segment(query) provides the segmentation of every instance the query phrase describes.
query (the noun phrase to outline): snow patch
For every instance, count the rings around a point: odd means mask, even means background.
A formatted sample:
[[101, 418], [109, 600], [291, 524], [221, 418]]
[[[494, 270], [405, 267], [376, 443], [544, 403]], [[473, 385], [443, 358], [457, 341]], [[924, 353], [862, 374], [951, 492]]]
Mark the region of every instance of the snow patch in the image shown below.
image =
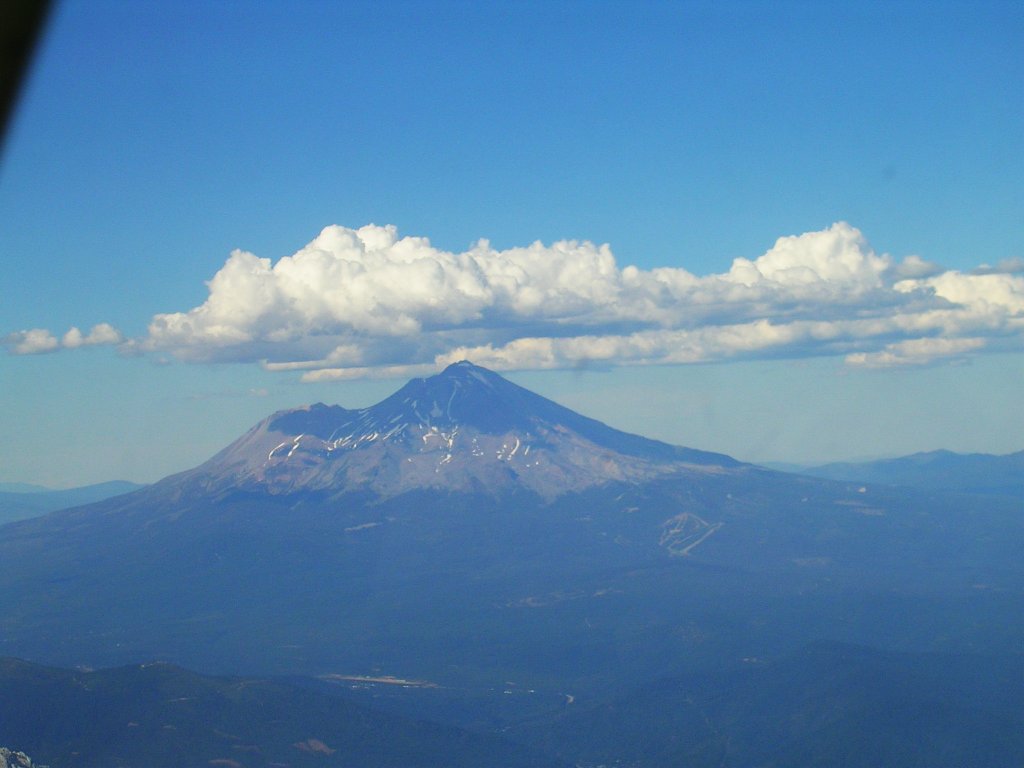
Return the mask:
[[305, 434], [301, 434], [294, 438], [292, 446], [287, 455], [286, 460], [291, 458], [295, 451], [299, 446], [301, 440], [304, 435]]
[[368, 522], [345, 528], [344, 531], [347, 532], [354, 532], [368, 529], [376, 527], [381, 524], [378, 522]]
[[459, 386], [458, 382], [455, 382], [455, 386], [453, 389], [446, 406], [445, 412], [448, 419], [451, 420], [451, 407], [457, 392]]

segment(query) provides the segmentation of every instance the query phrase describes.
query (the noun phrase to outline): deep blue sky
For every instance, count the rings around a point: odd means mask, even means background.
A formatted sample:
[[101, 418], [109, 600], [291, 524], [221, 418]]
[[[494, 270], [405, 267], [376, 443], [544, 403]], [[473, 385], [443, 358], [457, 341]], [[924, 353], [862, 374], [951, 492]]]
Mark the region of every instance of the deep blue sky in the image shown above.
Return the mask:
[[[236, 247], [273, 260], [297, 252], [327, 225], [394, 224], [401, 235], [426, 236], [437, 249], [459, 253], [484, 237], [498, 250], [571, 238], [609, 244], [619, 266], [683, 268], [698, 276], [727, 273], [734, 258], [757, 259], [780, 238], [850, 222], [879, 254], [920, 257], [948, 271], [1024, 257], [1024, 8], [1018, 3], [554, 3], [58, 2], [6, 143], [0, 174], [0, 336], [36, 328], [56, 334], [109, 322], [127, 338], [142, 339], [154, 314], [184, 312], [205, 302], [208, 282]], [[622, 428], [750, 459], [825, 460], [938, 448], [1002, 452], [1023, 448], [1021, 337], [1001, 326], [993, 351], [895, 369], [850, 370], [841, 353], [799, 350], [688, 366], [622, 366], [610, 372], [509, 372], [510, 377]], [[296, 373], [266, 371], [251, 362], [176, 363], [172, 351], [125, 358], [109, 346], [0, 357], [1, 421], [8, 445], [0, 451], [0, 479], [72, 484], [122, 477], [146, 481], [199, 462], [268, 411], [317, 399], [363, 406], [399, 385], [395, 380], [301, 384]]]

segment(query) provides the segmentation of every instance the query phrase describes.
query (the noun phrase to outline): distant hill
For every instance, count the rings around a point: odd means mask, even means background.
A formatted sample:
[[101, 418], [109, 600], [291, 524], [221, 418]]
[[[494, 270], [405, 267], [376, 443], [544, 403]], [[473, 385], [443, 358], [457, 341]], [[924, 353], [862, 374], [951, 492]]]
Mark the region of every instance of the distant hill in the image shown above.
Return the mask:
[[978, 454], [960, 454], [945, 450], [936, 450], [897, 458], [865, 462], [832, 463], [816, 466], [790, 467], [789, 471], [797, 471], [806, 475], [834, 480], [877, 483], [921, 488], [1024, 497], [1024, 450], [1004, 455]]
[[34, 517], [58, 510], [90, 503], [114, 497], [140, 489], [144, 485], [123, 481], [110, 481], [97, 484], [62, 490], [50, 490], [43, 487], [29, 484], [9, 483], [0, 484], [0, 524]]
[[289, 766], [293, 768], [351, 766], [370, 768], [474, 768], [481, 766], [528, 768], [563, 765], [496, 738], [471, 734], [457, 729], [378, 712], [337, 697], [273, 680], [203, 676], [168, 664], [147, 664], [87, 672], [46, 667], [14, 659], [0, 657], [0, 743], [14, 744], [40, 761], [64, 768], [107, 768], [111, 766], [144, 766], [148, 768]]

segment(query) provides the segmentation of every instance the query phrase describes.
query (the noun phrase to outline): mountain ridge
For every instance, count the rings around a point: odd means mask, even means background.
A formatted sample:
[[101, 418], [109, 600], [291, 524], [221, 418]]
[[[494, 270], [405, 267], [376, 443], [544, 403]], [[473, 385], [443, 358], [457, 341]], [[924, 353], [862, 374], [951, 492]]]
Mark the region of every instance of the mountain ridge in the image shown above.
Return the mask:
[[74, 488], [54, 490], [38, 486], [7, 484], [11, 488], [26, 487], [34, 489], [27, 491], [0, 491], [0, 524], [43, 515], [54, 511], [83, 505], [132, 492], [146, 486], [126, 481], [107, 481]]
[[891, 458], [860, 462], [833, 462], [815, 466], [795, 465], [789, 471], [830, 480], [871, 482], [912, 487], [940, 489], [970, 493], [1024, 497], [1024, 450], [1006, 454], [960, 453], [944, 449], [940, 449]]

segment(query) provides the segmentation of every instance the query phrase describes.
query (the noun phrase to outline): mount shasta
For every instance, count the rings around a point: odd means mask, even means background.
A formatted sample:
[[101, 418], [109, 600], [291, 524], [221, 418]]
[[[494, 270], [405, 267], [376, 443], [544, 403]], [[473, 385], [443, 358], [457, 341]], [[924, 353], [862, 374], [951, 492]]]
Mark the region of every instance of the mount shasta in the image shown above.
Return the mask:
[[[0, 655], [59, 665], [97, 667], [158, 659], [216, 674], [313, 676], [373, 705], [478, 731], [521, 735], [523, 743], [568, 745], [608, 712], [609, 701], [628, 721], [630, 702], [657, 702], [659, 694], [679, 705], [660, 713], [660, 732], [645, 714], [654, 741], [673, 738], [699, 695], [664, 681], [731, 678], [799, 654], [819, 642], [886, 653], [968, 654], [1016, 659], [1024, 642], [1021, 617], [1023, 518], [1019, 499], [841, 482], [770, 471], [720, 454], [673, 446], [614, 430], [464, 361], [428, 379], [415, 379], [376, 406], [357, 410], [319, 404], [273, 414], [199, 467], [111, 499], [5, 525], [0, 529]], [[592, 757], [595, 762], [627, 758], [613, 750]], [[704, 729], [713, 705], [690, 718]]]
[[546, 500], [611, 482], [637, 483], [679, 471], [707, 471], [740, 464], [727, 456], [671, 446], [614, 430], [515, 385], [492, 372], [464, 361], [450, 366], [438, 376], [414, 380], [377, 405], [356, 411], [322, 404], [274, 414], [202, 466], [167, 482], [193, 484], [205, 495], [235, 489], [259, 489], [272, 494], [369, 491], [381, 499], [418, 489], [439, 489], [451, 492], [479, 492], [496, 495], [515, 490], [533, 492]]

